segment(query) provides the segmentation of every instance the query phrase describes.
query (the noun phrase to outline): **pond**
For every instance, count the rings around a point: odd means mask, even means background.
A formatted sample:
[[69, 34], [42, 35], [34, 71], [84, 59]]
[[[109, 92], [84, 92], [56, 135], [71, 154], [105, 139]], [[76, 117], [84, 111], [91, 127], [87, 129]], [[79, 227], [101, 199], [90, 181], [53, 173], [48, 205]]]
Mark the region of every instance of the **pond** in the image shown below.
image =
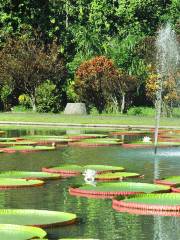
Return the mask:
[[[70, 178], [50, 181], [43, 186], [36, 188], [0, 191], [0, 208], [37, 209], [43, 209], [59, 211], [76, 213], [79, 219], [77, 224], [61, 227], [47, 229], [49, 239], [67, 238], [70, 237], [74, 238], [79, 237], [112, 240], [134, 240], [138, 239], [155, 240], [175, 240], [180, 239], [180, 218], [175, 217], [148, 215], [136, 215], [118, 212], [112, 209], [112, 201], [109, 199], [97, 199], [71, 196], [68, 192], [68, 186], [84, 182], [81, 177], [72, 177]], [[54, 151], [27, 153], [17, 153], [9, 154], [1, 153], [0, 158], [0, 171], [11, 170], [41, 171], [41, 168], [47, 166], [55, 166], [61, 164], [79, 164], [83, 165], [92, 164], [103, 164], [121, 166], [125, 167], [127, 171], [139, 173], [145, 175], [145, 179], [138, 179], [138, 181], [152, 183], [155, 175], [160, 178], [172, 175], [178, 175], [180, 167], [180, 147], [170, 148], [163, 148], [158, 151], [158, 157], [155, 161], [153, 155], [153, 151], [150, 147], [145, 149], [139, 148], [124, 148], [121, 146], [83, 148], [79, 147], [67, 146], [69, 147], [62, 147]], [[8, 130], [6, 136], [20, 136], [32, 134], [41, 134], [54, 135], [65, 134], [67, 130], [47, 130], [39, 131], [34, 129], [28, 130]]]

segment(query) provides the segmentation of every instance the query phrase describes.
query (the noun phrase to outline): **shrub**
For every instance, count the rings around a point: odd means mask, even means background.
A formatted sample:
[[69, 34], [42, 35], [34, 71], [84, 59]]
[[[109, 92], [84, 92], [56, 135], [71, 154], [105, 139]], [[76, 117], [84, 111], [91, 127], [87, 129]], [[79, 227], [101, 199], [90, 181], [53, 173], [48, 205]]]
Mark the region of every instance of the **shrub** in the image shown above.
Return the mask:
[[1, 92], [1, 100], [3, 104], [4, 109], [5, 111], [10, 110], [10, 97], [12, 93], [13, 90], [12, 89], [9, 85], [6, 84], [2, 87]]
[[150, 107], [132, 107], [128, 110], [127, 114], [129, 115], [133, 115], [137, 116], [135, 115], [148, 116], [155, 116], [155, 109]]
[[57, 96], [55, 94], [56, 85], [52, 83], [48, 80], [46, 82], [40, 85], [37, 89], [36, 93], [36, 97], [37, 111], [40, 112], [48, 112], [53, 111], [51, 112], [56, 112], [57, 107], [58, 105]]
[[101, 113], [104, 109], [107, 102], [110, 97], [112, 88], [113, 88], [113, 83], [118, 79], [119, 73], [114, 64], [111, 60], [108, 59], [104, 56], [97, 56], [99, 57], [95, 57], [90, 60], [86, 61], [80, 65], [75, 75], [75, 90], [78, 95], [79, 95], [80, 101], [82, 101], [86, 103], [87, 107], [89, 106], [93, 106], [97, 108], [97, 110]]
[[54, 42], [48, 45], [37, 39], [8, 38], [4, 46], [0, 51], [0, 77], [2, 81], [9, 81], [15, 88], [16, 92], [22, 92], [29, 95], [32, 108], [36, 111], [36, 92], [38, 87], [50, 78], [57, 87], [60, 94], [64, 91], [64, 87], [66, 80], [66, 70], [61, 55], [59, 51], [59, 46]]
[[30, 104], [30, 99], [29, 95], [25, 94], [21, 94], [18, 98], [19, 103], [22, 107], [26, 108], [30, 108], [31, 102]]

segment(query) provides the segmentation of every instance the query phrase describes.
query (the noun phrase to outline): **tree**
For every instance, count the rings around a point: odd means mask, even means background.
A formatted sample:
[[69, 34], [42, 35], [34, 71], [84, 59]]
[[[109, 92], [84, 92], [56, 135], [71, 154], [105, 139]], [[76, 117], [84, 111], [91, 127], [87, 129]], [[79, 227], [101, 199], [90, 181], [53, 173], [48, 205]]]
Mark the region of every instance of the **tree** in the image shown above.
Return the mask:
[[[170, 74], [166, 80], [165, 80], [163, 85], [162, 100], [162, 112], [167, 116], [172, 116], [173, 109], [173, 105], [179, 102], [180, 98], [179, 92], [177, 85], [176, 76]], [[158, 80], [158, 75], [153, 69], [153, 67], [150, 67], [150, 73], [148, 78], [146, 82], [146, 93], [149, 99], [153, 101], [154, 105], [155, 103], [157, 90], [159, 89], [157, 78]]]
[[114, 81], [119, 78], [118, 77], [118, 72], [112, 61], [103, 56], [99, 56], [91, 59], [81, 64], [76, 72], [75, 79], [75, 88], [76, 92], [79, 96], [80, 100], [85, 102], [89, 108], [90, 107], [95, 106], [98, 110], [101, 113], [104, 109], [108, 99], [109, 95], [108, 83], [110, 81]]
[[40, 41], [15, 39], [8, 39], [4, 47], [0, 52], [0, 65], [1, 81], [5, 81], [8, 82], [21, 92], [29, 95], [31, 103], [33, 110], [36, 110], [36, 91], [39, 86], [47, 80], [50, 79], [58, 86], [57, 90], [62, 92], [65, 82], [65, 68], [63, 63], [62, 58], [59, 57], [58, 46], [55, 42], [51, 44], [46, 46]]

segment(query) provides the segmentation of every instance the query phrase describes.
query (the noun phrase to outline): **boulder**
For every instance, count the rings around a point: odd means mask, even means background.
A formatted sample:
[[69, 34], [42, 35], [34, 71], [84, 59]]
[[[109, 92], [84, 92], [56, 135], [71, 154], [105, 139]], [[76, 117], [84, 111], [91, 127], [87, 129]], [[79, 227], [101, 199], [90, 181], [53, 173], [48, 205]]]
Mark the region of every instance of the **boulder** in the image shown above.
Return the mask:
[[87, 114], [86, 107], [84, 103], [67, 103], [66, 108], [65, 106], [64, 114], [72, 114], [81, 115], [85, 115]]

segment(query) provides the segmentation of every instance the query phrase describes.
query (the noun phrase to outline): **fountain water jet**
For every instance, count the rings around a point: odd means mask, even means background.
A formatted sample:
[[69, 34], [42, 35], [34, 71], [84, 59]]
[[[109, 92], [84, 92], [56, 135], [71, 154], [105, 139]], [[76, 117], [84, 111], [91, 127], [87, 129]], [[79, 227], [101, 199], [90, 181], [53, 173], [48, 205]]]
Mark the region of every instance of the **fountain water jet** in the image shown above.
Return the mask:
[[[174, 31], [169, 23], [167, 23], [165, 27], [159, 29], [156, 41], [157, 54], [156, 59], [157, 63], [157, 71], [158, 77], [157, 84], [158, 88], [156, 94], [156, 117], [155, 134], [154, 138], [155, 154], [157, 153], [158, 133], [160, 122], [161, 109], [162, 101], [163, 90], [166, 79], [171, 76], [175, 76], [180, 59], [179, 49], [179, 45], [177, 41], [175, 31]], [[176, 83], [176, 84], [178, 88], [178, 83]]]

